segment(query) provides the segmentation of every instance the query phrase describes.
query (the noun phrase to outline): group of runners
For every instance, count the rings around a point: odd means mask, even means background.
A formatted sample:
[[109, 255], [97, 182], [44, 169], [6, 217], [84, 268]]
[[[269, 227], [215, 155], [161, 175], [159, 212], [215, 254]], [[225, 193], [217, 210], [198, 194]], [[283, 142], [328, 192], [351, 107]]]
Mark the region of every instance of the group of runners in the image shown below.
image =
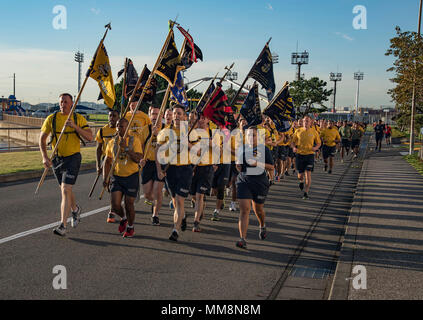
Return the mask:
[[[249, 222], [249, 213], [253, 210], [259, 223], [259, 238], [263, 240], [267, 237], [266, 218], [264, 206], [269, 189], [274, 183], [282, 181], [285, 177], [296, 174], [303, 199], [309, 199], [312, 173], [315, 161], [324, 161], [324, 169], [329, 175], [334, 170], [334, 154], [340, 151], [341, 161], [352, 151], [354, 158], [358, 156], [360, 141], [366, 127], [359, 123], [313, 120], [308, 116], [293, 122], [290, 129], [283, 133], [278, 132], [270, 117], [264, 116], [261, 125], [247, 127], [247, 121], [237, 114], [237, 126], [226, 131], [217, 131], [216, 125], [203, 116], [192, 112], [188, 115], [183, 106], [176, 104], [166, 110], [163, 119], [159, 119], [159, 107], [151, 105], [147, 114], [136, 109], [137, 101], [131, 103], [125, 117], [121, 119], [118, 111], [109, 111], [108, 123], [96, 133], [97, 174], [103, 175], [103, 187], [108, 189], [111, 195], [111, 208], [107, 218], [107, 223], [118, 223], [118, 232], [125, 237], [134, 237], [135, 202], [142, 197], [146, 205], [151, 206], [151, 222], [155, 227], [160, 225], [159, 217], [164, 195], [168, 194], [171, 198], [169, 206], [173, 211], [173, 226], [168, 240], [177, 241], [182, 231], [187, 230], [187, 219], [185, 207], [186, 199], [191, 196], [190, 202], [194, 209], [193, 232], [201, 232], [205, 209], [206, 197], [216, 197], [211, 220], [218, 221], [223, 208], [225, 195], [231, 197], [229, 211], [239, 211], [238, 231], [240, 236], [235, 246], [242, 248], [247, 248], [246, 238]], [[71, 226], [75, 228], [80, 220], [81, 209], [77, 204], [72, 189], [77, 177], [81, 161], [80, 140], [92, 141], [93, 137], [85, 119], [79, 114], [65, 122], [72, 106], [72, 95], [62, 94], [60, 98], [60, 112], [50, 116], [45, 120], [40, 137], [40, 147], [45, 167], [52, 167], [62, 191], [61, 224], [53, 230], [55, 234], [65, 236], [67, 228], [67, 218], [71, 216]], [[66, 127], [64, 136], [59, 144], [57, 155], [52, 159], [48, 158], [46, 140], [50, 133], [53, 147], [64, 125]], [[123, 139], [131, 118], [133, 119], [128, 136]], [[110, 181], [106, 180], [115, 161], [115, 165]]]

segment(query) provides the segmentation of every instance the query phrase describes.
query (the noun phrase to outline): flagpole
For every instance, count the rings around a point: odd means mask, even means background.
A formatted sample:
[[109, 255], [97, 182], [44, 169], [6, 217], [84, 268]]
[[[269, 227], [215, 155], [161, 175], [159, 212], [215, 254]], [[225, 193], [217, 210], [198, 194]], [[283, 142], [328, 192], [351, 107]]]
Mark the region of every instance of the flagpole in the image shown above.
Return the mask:
[[[251, 72], [253, 69], [257, 61], [257, 59], [256, 59], [253, 65], [247, 75], [240, 87], [236, 94], [232, 99], [229, 105], [232, 106], [236, 100], [236, 99], [241, 92], [244, 86], [248, 80]], [[272, 38], [272, 36], [267, 42], [262, 50], [259, 55], [259, 57], [262, 55], [264, 51], [268, 46]]]
[[[111, 23], [107, 23], [109, 24], [105, 25], [106, 30], [97, 48], [93, 57], [92, 64], [91, 64], [87, 73], [84, 81], [80, 89], [77, 97], [75, 101], [65, 122], [66, 123], [71, 117], [74, 111], [83, 91], [90, 74], [93, 66], [94, 66], [94, 62], [98, 52], [107, 35], [108, 31], [111, 30]], [[57, 152], [59, 144], [66, 128], [66, 126], [64, 125], [58, 138], [56, 141], [56, 143], [52, 153], [52, 156]], [[43, 174], [36, 189], [35, 194], [38, 194], [38, 192], [44, 181], [46, 176], [49, 169], [47, 166], [44, 170]]]
[[123, 110], [123, 106], [125, 99], [124, 90], [126, 90], [125, 86], [126, 86], [127, 68], [128, 62], [128, 58], [125, 58], [124, 73], [123, 81], [121, 91], [121, 115], [122, 117]]
[[[159, 55], [153, 68], [147, 80], [141, 95], [139, 99], [136, 107], [130, 119], [126, 130], [122, 139], [125, 140], [128, 134], [134, 118], [136, 113], [145, 95], [146, 90], [149, 86], [152, 79], [163, 57], [165, 49], [166, 49], [170, 40], [173, 30], [173, 24], [168, 33], [167, 37]], [[119, 156], [120, 152], [120, 148], [117, 148], [117, 152], [113, 160], [111, 168], [105, 180], [106, 184], [107, 185], [113, 172], [116, 165], [116, 161]], [[103, 187], [102, 191], [98, 199], [101, 200], [106, 189], [106, 187]], [[133, 95], [136, 92], [134, 91]]]

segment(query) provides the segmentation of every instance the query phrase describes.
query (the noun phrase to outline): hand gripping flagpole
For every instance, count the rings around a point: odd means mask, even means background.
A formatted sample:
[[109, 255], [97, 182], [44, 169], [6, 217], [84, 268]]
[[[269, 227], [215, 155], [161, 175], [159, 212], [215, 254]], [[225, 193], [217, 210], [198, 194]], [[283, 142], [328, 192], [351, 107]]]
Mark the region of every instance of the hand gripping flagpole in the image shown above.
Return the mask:
[[[146, 91], [149, 86], [154, 75], [162, 59], [171, 37], [173, 28], [173, 24], [172, 24], [164, 44], [153, 68], [147, 80], [141, 95], [139, 99], [135, 110], [139, 110], [138, 109], [145, 95]], [[117, 152], [113, 160], [112, 165], [105, 180], [107, 186], [108, 185], [111, 175], [113, 172], [116, 165], [116, 161], [120, 154], [120, 148], [117, 148]], [[128, 134], [132, 124], [134, 118], [137, 112], [133, 112], [128, 124], [127, 128], [122, 139], [125, 140]], [[102, 191], [99, 197], [100, 201], [101, 200], [106, 189], [106, 187], [103, 187]], [[135, 95], [135, 88], [133, 93]], [[142, 76], [138, 80], [139, 82]]]
[[[243, 82], [240, 87], [236, 94], [232, 99], [229, 105], [232, 106], [236, 100], [236, 99], [241, 92], [243, 88], [250, 76], [251, 72], [253, 69], [257, 61], [257, 58], [253, 65]], [[268, 46], [272, 38], [270, 38], [267, 42], [262, 50], [259, 55], [259, 58], [263, 53], [264, 51]]]
[[[100, 50], [101, 46], [104, 41], [109, 30], [111, 30], [111, 23], [107, 23], [109, 24], [105, 25], [106, 30], [103, 37], [100, 42], [94, 54], [92, 62], [86, 75], [86, 77], [83, 83], [76, 99], [73, 105], [67, 118], [65, 123], [70, 119], [75, 109], [89, 77], [91, 72], [94, 65], [95, 59], [99, 50]], [[57, 152], [59, 144], [66, 128], [66, 126], [64, 125], [54, 147], [52, 154], [53, 155]], [[43, 183], [49, 169], [49, 167], [45, 168], [42, 176], [36, 189], [35, 194], [38, 194], [38, 192]]]

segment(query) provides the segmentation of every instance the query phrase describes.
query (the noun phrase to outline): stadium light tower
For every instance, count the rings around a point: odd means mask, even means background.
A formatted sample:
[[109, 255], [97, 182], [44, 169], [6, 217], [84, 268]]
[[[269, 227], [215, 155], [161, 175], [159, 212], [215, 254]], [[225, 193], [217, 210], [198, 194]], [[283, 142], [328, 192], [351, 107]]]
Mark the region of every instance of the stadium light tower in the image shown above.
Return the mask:
[[84, 59], [84, 54], [79, 51], [76, 53], [75, 54], [75, 62], [79, 63], [78, 64], [78, 92], [80, 91], [81, 85], [81, 64], [83, 63]]
[[335, 102], [336, 96], [336, 85], [337, 81], [341, 81], [342, 79], [342, 73], [330, 73], [330, 81], [334, 81], [334, 91], [333, 104], [333, 108], [332, 112], [335, 113], [336, 113], [336, 106]]
[[273, 64], [277, 64], [279, 61], [279, 55], [277, 53], [273, 52], [272, 55], [272, 62]]
[[[237, 80], [238, 78], [238, 73], [236, 72], [229, 71], [227, 77], [228, 80], [233, 81]], [[231, 89], [233, 89], [233, 85], [231, 82]]]
[[364, 79], [364, 73], [359, 71], [354, 73], [354, 79], [357, 80], [357, 84], [356, 101], [356, 116], [358, 116], [358, 109], [359, 91], [359, 81]]
[[300, 52], [296, 52], [292, 53], [291, 58], [291, 64], [295, 64], [298, 66], [297, 73], [297, 80], [300, 80], [301, 78], [301, 65], [310, 63], [309, 62], [309, 53], [306, 51], [305, 51], [301, 53]]

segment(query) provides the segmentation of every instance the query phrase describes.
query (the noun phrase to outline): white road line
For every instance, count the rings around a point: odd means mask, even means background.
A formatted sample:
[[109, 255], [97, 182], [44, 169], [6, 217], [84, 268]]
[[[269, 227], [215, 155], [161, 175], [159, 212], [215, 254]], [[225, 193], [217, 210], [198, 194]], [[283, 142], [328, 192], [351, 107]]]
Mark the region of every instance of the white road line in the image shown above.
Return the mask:
[[[2, 244], [13, 240], [33, 234], [42, 231], [52, 228], [59, 225], [60, 221], [53, 223], [37, 228], [22, 232], [2, 239], [0, 239], [0, 244]], [[106, 210], [110, 209], [110, 205], [105, 207], [100, 208], [87, 212], [88, 213], [81, 214], [81, 218], [84, 218], [98, 213]], [[71, 219], [69, 217], [68, 222], [69, 223]]]

